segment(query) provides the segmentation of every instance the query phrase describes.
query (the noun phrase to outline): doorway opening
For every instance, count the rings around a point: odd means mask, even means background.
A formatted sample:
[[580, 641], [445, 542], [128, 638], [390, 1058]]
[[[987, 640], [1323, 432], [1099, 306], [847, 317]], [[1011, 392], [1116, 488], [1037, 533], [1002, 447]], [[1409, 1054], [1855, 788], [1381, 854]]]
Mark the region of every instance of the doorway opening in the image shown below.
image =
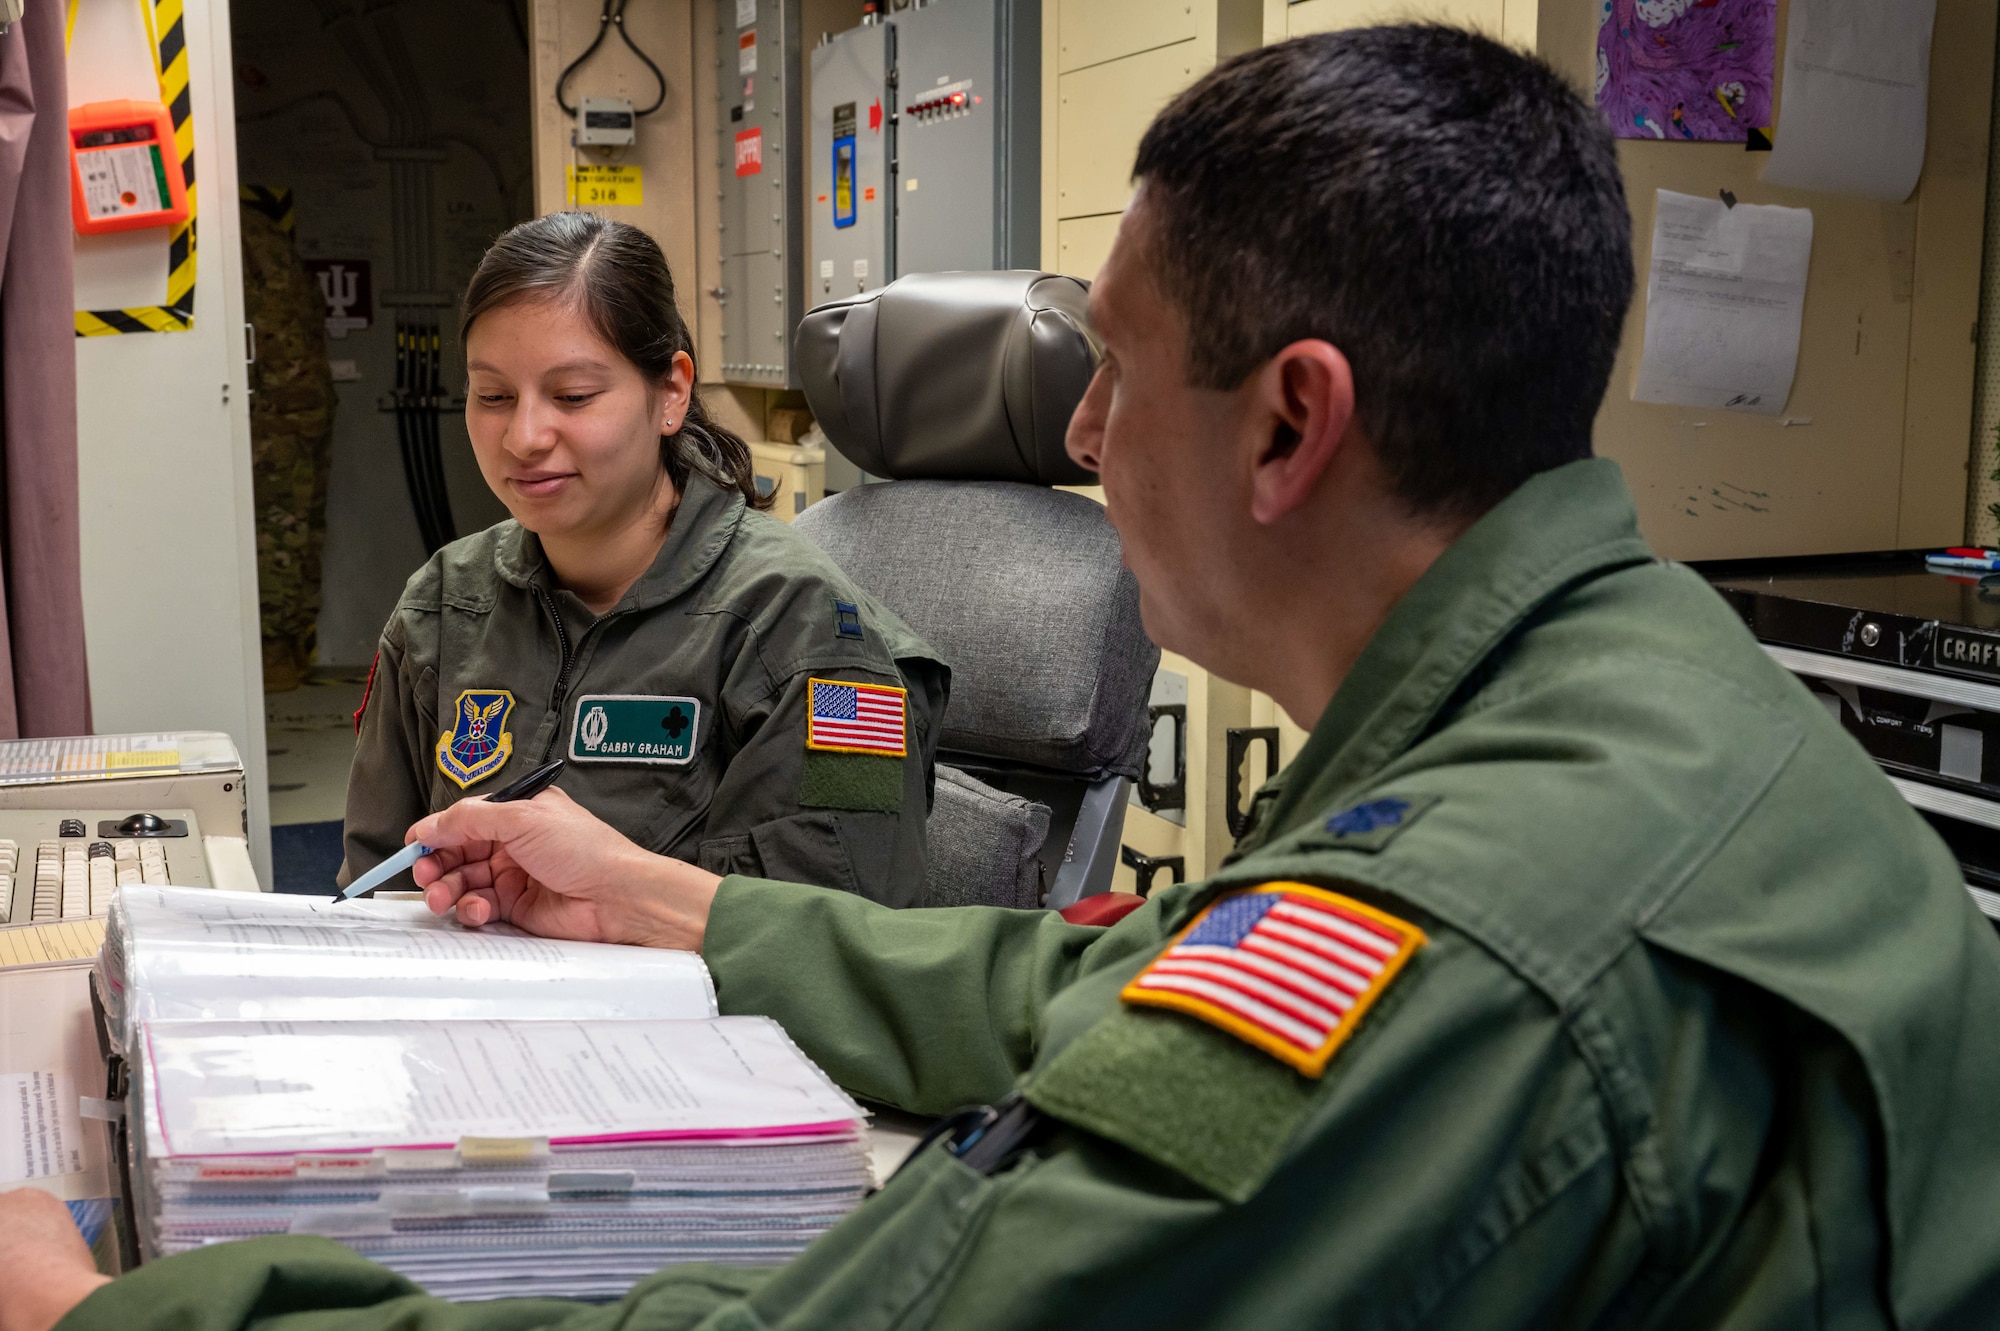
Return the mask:
[[330, 892], [341, 857], [340, 829], [355, 720], [381, 630], [407, 580], [439, 546], [507, 516], [480, 477], [463, 426], [463, 379], [456, 335], [456, 301], [490, 240], [533, 212], [528, 0], [312, 0], [232, 0], [231, 16], [246, 308], [254, 339], [250, 406], [276, 888]]

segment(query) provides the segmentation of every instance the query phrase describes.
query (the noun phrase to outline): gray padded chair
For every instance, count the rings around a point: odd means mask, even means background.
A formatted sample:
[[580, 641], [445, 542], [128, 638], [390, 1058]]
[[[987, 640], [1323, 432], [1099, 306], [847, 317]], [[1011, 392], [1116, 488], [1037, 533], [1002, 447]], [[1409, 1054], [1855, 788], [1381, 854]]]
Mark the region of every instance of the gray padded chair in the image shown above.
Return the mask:
[[834, 495], [802, 513], [794, 524], [937, 649], [953, 670], [929, 835], [928, 902], [1060, 908], [1110, 886], [1131, 780], [1141, 772], [1149, 743], [1148, 694], [1160, 653], [1141, 628], [1137, 584], [1121, 563], [1118, 539], [1097, 502], [1048, 487], [1093, 482], [1063, 451], [1068, 420], [1093, 374], [1098, 353], [1086, 325], [1084, 283], [1035, 271], [911, 275], [873, 292], [815, 308], [800, 323], [795, 353], [808, 400], [829, 442], [870, 476], [894, 478]]

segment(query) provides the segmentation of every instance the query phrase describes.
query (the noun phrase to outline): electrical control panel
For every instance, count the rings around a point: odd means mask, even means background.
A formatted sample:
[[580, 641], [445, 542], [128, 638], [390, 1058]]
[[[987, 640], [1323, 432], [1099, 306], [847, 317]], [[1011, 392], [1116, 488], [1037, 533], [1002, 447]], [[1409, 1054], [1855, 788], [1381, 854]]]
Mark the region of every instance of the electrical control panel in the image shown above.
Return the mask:
[[1032, 0], [933, 0], [866, 20], [859, 28], [824, 38], [811, 53], [810, 209], [813, 271], [808, 274], [809, 304], [865, 292], [909, 273], [1039, 267], [1040, 261], [1040, 6]]
[[895, 154], [896, 126], [889, 77], [893, 64], [894, 26], [884, 22], [872, 22], [826, 39], [811, 52], [812, 94], [811, 236], [814, 272], [809, 275], [810, 304], [871, 290], [889, 281], [894, 250], [895, 202], [890, 190], [890, 164]]
[[715, 0], [719, 137], [721, 296], [723, 319], [722, 377], [725, 381], [772, 388], [795, 387], [790, 351], [793, 332], [809, 301], [804, 274], [805, 133], [800, 71], [800, 0]]
[[895, 153], [896, 191], [895, 273], [1040, 267], [1040, 5], [1033, 0], [935, 0], [895, 14], [895, 83], [900, 106]]
[[[823, 38], [808, 55], [800, 44], [802, 0], [715, 0], [723, 380], [771, 388], [797, 387], [789, 350], [799, 319], [813, 304], [868, 291], [907, 273], [1038, 267], [1040, 262], [1040, 4], [1035, 0], [936, 0], [869, 17], [858, 28]], [[802, 91], [810, 71], [810, 108]]]

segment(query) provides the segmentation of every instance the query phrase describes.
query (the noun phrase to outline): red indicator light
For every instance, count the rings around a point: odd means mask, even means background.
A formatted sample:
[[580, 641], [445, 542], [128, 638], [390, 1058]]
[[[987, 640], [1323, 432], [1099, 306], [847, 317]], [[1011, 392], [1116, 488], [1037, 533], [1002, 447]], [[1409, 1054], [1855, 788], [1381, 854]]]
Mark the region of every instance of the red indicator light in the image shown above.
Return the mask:
[[951, 99], [954, 105], [964, 104], [965, 96], [962, 92], [953, 94]]

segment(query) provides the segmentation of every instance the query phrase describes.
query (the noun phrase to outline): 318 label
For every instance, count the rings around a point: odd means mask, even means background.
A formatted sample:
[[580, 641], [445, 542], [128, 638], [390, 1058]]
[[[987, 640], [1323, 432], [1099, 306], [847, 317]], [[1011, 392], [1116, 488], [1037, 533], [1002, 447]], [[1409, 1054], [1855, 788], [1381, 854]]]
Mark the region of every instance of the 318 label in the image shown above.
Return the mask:
[[615, 164], [587, 164], [567, 167], [566, 172], [567, 202], [576, 206], [637, 206], [643, 202], [642, 171], [637, 165]]

